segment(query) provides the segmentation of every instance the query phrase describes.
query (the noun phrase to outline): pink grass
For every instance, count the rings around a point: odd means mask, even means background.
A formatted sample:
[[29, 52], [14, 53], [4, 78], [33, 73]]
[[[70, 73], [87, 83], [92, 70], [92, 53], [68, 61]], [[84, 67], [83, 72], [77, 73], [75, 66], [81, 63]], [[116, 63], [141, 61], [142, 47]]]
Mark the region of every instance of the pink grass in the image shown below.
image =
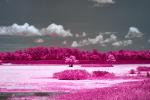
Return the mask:
[[113, 87], [98, 89], [94, 89], [90, 90], [80, 91], [75, 93], [63, 95], [56, 98], [58, 99], [55, 100], [150, 100], [150, 85], [149, 83], [150, 81], [144, 81], [142, 82], [136, 82], [124, 83], [121, 85], [120, 85]]

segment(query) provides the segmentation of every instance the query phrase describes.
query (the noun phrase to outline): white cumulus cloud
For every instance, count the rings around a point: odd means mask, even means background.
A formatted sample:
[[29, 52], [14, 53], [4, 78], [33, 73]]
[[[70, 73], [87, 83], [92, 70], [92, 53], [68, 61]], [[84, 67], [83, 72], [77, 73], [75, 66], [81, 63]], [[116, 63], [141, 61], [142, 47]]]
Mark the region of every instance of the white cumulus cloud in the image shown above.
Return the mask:
[[37, 38], [39, 39], [35, 39], [33, 42], [37, 43], [41, 43], [46, 42], [41, 38]]
[[114, 4], [116, 2], [113, 0], [89, 0], [95, 3], [95, 6], [99, 7], [100, 6], [104, 4]]
[[117, 36], [113, 34], [111, 34], [110, 37], [105, 39], [104, 42], [105, 43], [111, 43], [117, 41]]
[[88, 40], [90, 43], [91, 44], [103, 43], [103, 35], [100, 34], [94, 38], [88, 38]]
[[86, 37], [88, 35], [84, 32], [81, 34], [76, 33], [75, 36], [77, 38], [82, 37]]
[[150, 43], [150, 39], [148, 39], [148, 43]]
[[26, 23], [22, 25], [14, 24], [10, 26], [1, 26], [0, 29], [0, 35], [15, 35], [26, 36], [41, 35], [39, 31], [35, 26], [31, 25], [30, 25], [27, 23]]
[[84, 31], [82, 34], [82, 37], [86, 37], [87, 35]]
[[0, 35], [12, 35], [27, 36], [43, 36], [48, 35], [53, 36], [53, 35], [65, 37], [69, 36], [73, 36], [71, 32], [69, 31], [71, 30], [65, 30], [63, 26], [61, 25], [54, 24], [54, 23], [49, 25], [48, 27], [40, 29], [38, 29], [34, 26], [32, 25], [28, 25], [30, 24], [26, 23], [22, 25], [14, 24], [10, 26], [0, 26]]
[[67, 44], [67, 41], [65, 40], [61, 43], [65, 45]]
[[65, 37], [68, 36], [73, 36], [71, 32], [69, 31], [71, 30], [65, 30], [63, 26], [62, 25], [58, 25], [54, 23], [50, 24], [47, 28], [43, 28], [42, 31], [43, 34], [50, 35], [56, 35]]
[[105, 38], [103, 37], [104, 33], [103, 35], [101, 34], [98, 35], [94, 38], [90, 38], [81, 40], [77, 42], [78, 41], [74, 41], [71, 46], [74, 47], [79, 47], [88, 45], [92, 45], [99, 44], [101, 46], [105, 46], [112, 43], [117, 41], [117, 36], [113, 34], [108, 34], [111, 35], [107, 38]]
[[78, 39], [79, 35], [80, 34], [75, 34], [75, 38], [76, 36]]
[[112, 46], [118, 47], [123, 46], [127, 46], [132, 44], [134, 42], [131, 40], [124, 40], [122, 41], [117, 41], [113, 43], [112, 42]]
[[141, 33], [140, 30], [138, 28], [134, 27], [130, 27], [128, 32], [126, 36], [124, 37], [127, 38], [136, 38], [144, 36], [143, 35], [142, 31]]
[[76, 42], [78, 41], [73, 41], [72, 45], [70, 46], [73, 47], [80, 47], [80, 45]]

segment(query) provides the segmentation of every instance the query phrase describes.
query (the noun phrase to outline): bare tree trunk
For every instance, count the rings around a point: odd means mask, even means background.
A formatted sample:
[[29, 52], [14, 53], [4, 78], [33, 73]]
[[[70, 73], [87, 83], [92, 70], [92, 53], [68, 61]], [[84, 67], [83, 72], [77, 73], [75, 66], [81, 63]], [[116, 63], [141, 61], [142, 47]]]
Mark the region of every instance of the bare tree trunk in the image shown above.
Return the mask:
[[146, 75], [149, 79], [150, 77], [150, 75], [148, 71]]
[[69, 64], [69, 67], [73, 67], [73, 64]]

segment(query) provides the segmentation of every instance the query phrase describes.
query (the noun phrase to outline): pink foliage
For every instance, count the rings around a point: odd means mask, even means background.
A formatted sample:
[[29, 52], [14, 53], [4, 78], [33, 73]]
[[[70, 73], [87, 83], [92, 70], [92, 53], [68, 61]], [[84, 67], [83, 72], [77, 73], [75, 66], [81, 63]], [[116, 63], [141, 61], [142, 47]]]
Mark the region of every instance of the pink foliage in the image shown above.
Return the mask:
[[135, 70], [133, 69], [132, 68], [129, 72], [129, 74], [135, 74]]
[[54, 78], [58, 78], [60, 80], [81, 80], [86, 79], [90, 77], [90, 74], [85, 70], [81, 70], [75, 69], [77, 70], [65, 70], [61, 72], [55, 73], [53, 75]]
[[78, 63], [79, 62], [76, 58], [75, 56], [71, 56], [69, 57], [65, 57], [65, 63], [70, 64]]
[[99, 77], [104, 76], [110, 72], [104, 71], [93, 71], [93, 76], [95, 77]]
[[70, 65], [69, 66], [69, 67], [73, 67], [73, 64], [77, 64], [79, 62], [76, 58], [75, 56], [71, 56], [69, 57], [65, 57], [65, 63]]
[[108, 71], [93, 71], [92, 76], [97, 78], [104, 77], [102, 78], [108, 77], [106, 78], [111, 78], [115, 76], [115, 74], [107, 72]]
[[137, 71], [150, 71], [150, 65], [149, 67], [143, 66], [139, 66], [137, 69]]
[[[30, 61], [51, 60], [57, 60], [62, 61], [65, 63], [64, 59], [65, 57], [69, 57], [67, 58], [66, 58], [66, 62], [72, 62], [72, 61], [73, 60], [69, 60], [68, 58], [72, 59], [78, 59], [79, 62], [83, 64], [83, 63], [86, 64], [94, 63], [95, 65], [96, 63], [98, 64], [119, 63], [150, 63], [150, 50], [133, 51], [129, 50], [124, 50], [114, 51], [104, 52], [106, 53], [99, 51], [95, 50], [91, 51], [87, 51], [73, 48], [63, 48], [51, 47], [47, 47], [41, 46], [43, 47], [37, 47], [29, 48], [22, 50], [18, 50], [14, 52], [1, 52], [0, 55], [0, 60], [7, 61], [11, 62], [21, 60], [18, 62], [25, 60]], [[75, 64], [77, 60], [75, 60], [73, 61]], [[72, 57], [73, 56], [75, 57]]]
[[116, 59], [114, 55], [110, 54], [107, 56], [107, 57], [106, 61], [109, 62], [116, 62]]

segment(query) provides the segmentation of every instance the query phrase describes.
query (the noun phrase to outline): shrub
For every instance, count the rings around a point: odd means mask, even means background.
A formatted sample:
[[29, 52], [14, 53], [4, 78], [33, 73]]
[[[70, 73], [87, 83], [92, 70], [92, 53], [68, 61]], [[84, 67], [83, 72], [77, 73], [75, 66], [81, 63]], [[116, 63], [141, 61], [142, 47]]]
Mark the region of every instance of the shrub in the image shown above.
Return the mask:
[[54, 78], [58, 78], [60, 80], [81, 80], [86, 79], [90, 77], [90, 74], [85, 70], [81, 70], [78, 69], [74, 70], [65, 70], [61, 72], [55, 73], [53, 75]]
[[150, 67], [143, 66], [139, 66], [137, 69], [137, 71], [150, 71]]
[[53, 74], [53, 78], [58, 78], [59, 77], [59, 73], [61, 72], [58, 72]]
[[135, 70], [133, 69], [132, 68], [129, 72], [129, 74], [135, 74]]
[[110, 73], [106, 71], [93, 71], [92, 76], [95, 77], [113, 77], [116, 76], [112, 73]]
[[147, 71], [146, 75], [149, 79], [150, 77], [150, 73], [148, 72]]

